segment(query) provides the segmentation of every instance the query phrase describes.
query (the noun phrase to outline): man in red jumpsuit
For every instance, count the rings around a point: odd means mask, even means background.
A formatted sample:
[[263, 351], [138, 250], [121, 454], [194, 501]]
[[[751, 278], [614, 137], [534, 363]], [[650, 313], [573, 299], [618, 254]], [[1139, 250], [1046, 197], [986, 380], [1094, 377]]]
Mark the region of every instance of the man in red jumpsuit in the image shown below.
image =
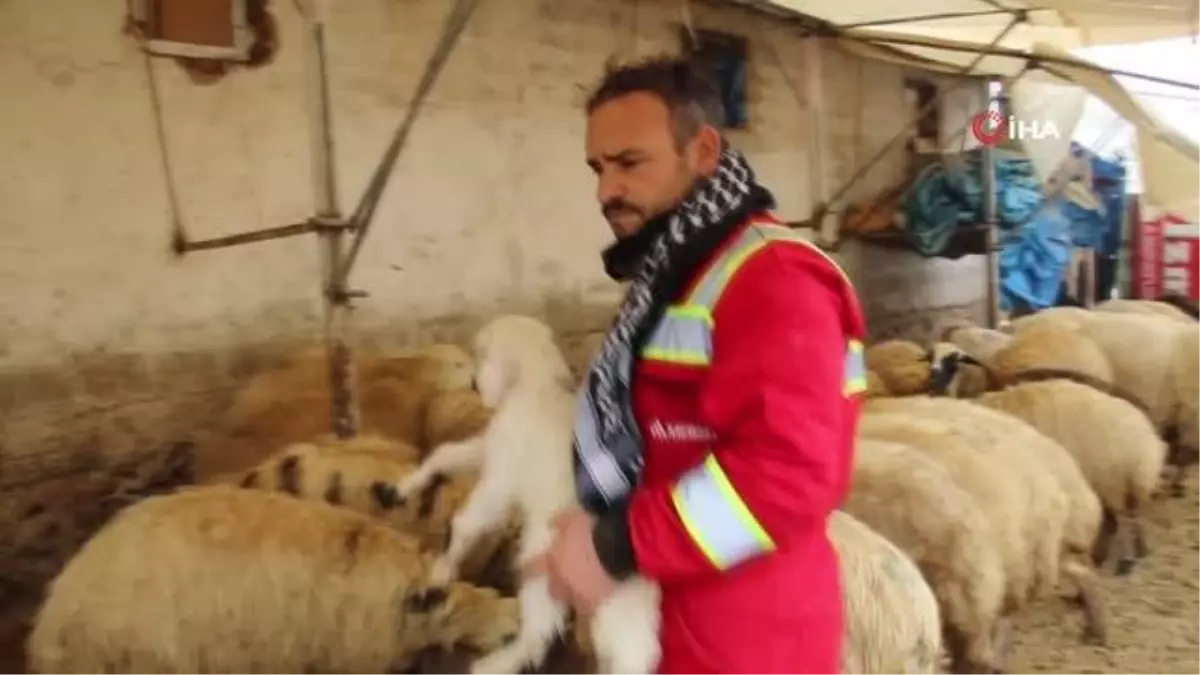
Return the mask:
[[583, 509], [561, 514], [556, 541], [541, 565], [549, 572], [553, 592], [585, 613], [605, 599], [619, 581], [637, 572], [662, 586], [661, 673], [839, 673], [843, 626], [841, 584], [837, 556], [826, 533], [827, 518], [847, 494], [861, 393], [865, 388], [862, 352], [863, 320], [851, 285], [834, 261], [769, 215], [774, 197], [760, 185], [742, 155], [728, 147], [712, 121], [713, 90], [682, 60], [656, 59], [609, 71], [587, 104], [587, 163], [597, 176], [597, 199], [618, 240], [603, 255], [607, 272], [630, 288], [581, 391], [575, 441], [577, 485]]

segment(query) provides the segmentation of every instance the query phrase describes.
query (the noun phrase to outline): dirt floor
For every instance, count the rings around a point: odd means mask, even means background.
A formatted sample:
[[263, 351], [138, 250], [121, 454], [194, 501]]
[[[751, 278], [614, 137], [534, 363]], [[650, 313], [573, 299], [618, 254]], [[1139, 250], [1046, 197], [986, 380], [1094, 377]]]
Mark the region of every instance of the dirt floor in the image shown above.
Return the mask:
[[1197, 475], [1192, 472], [1184, 498], [1159, 497], [1147, 509], [1147, 536], [1150, 552], [1126, 578], [1113, 576], [1111, 564], [1101, 573], [1109, 619], [1109, 640], [1106, 648], [1082, 644], [1082, 611], [1064, 600], [1051, 598], [1023, 611], [1017, 618], [1015, 643], [1008, 670], [1015, 673], [1200, 673], [1200, 592], [1197, 585], [1200, 572], [1200, 501], [1197, 496]]
[[[1197, 476], [1191, 473], [1185, 498], [1160, 497], [1147, 510], [1147, 534], [1151, 552], [1128, 577], [1114, 577], [1110, 566], [1101, 574], [1109, 618], [1109, 644], [1105, 648], [1081, 644], [1082, 612], [1064, 599], [1048, 598], [1025, 610], [1016, 619], [1015, 643], [1008, 670], [1013, 673], [1200, 673], [1200, 590], [1200, 505]], [[0, 619], [0, 673], [22, 673], [21, 642], [23, 637], [20, 623]], [[584, 672], [575, 665], [556, 658], [543, 672]], [[432, 666], [428, 672], [462, 672], [456, 667]]]

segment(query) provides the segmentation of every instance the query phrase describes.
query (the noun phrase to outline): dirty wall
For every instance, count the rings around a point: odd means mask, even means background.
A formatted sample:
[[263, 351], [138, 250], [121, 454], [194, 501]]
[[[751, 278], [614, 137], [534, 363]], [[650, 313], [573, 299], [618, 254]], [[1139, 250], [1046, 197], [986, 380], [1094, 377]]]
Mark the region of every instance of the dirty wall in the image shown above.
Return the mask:
[[[113, 483], [91, 480], [113, 462], [145, 453], [157, 457], [213, 417], [235, 385], [290, 344], [319, 338], [318, 243], [308, 236], [177, 257], [170, 252], [171, 221], [176, 220], [196, 239], [301, 221], [313, 213], [299, 19], [291, 2], [269, 2], [279, 27], [280, 47], [270, 63], [201, 86], [170, 59], [147, 61], [123, 30], [124, 0], [11, 0], [0, 4], [0, 80], [6, 94], [0, 117], [0, 267], [4, 291], [0, 295], [0, 520], [50, 513], [95, 499]], [[476, 316], [504, 309], [548, 316], [576, 351], [581, 338], [602, 329], [617, 295], [596, 259], [608, 236], [592, 199], [592, 180], [581, 158], [581, 99], [608, 57], [677, 50], [680, 3], [647, 1], [483, 0], [437, 84], [393, 176], [351, 283], [370, 293], [357, 312], [362, 338], [408, 344], [462, 336]], [[339, 190], [345, 210], [352, 208], [416, 85], [451, 3], [438, 0], [361, 0], [332, 4], [328, 37]], [[782, 218], [801, 221], [810, 214], [803, 46], [793, 28], [741, 8], [692, 2], [694, 25], [750, 35], [750, 129], [731, 134], [778, 196]], [[826, 97], [825, 168], [830, 189], [895, 133], [903, 108], [902, 71], [896, 66], [860, 60], [823, 46], [820, 74]], [[895, 334], [939, 310], [970, 311], [982, 295], [982, 270], [977, 261], [931, 265], [906, 254], [880, 253], [850, 244], [837, 253], [858, 281], [870, 319]], [[903, 161], [898, 153], [881, 164], [851, 196], [866, 194], [898, 177]], [[148, 84], [148, 67], [158, 84], [169, 172], [165, 171]], [[927, 291], [950, 282], [950, 296]]]

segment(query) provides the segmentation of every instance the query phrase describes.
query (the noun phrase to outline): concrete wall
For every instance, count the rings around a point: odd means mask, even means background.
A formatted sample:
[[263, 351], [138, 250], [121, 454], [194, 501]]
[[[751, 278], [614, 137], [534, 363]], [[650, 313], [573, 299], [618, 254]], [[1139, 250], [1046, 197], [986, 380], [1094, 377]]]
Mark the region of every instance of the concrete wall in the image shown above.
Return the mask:
[[[7, 487], [131, 453], [156, 451], [213, 417], [235, 386], [286, 343], [319, 337], [318, 246], [309, 236], [176, 257], [169, 252], [171, 222], [177, 218], [195, 239], [300, 221], [313, 212], [299, 21], [292, 3], [278, 0], [269, 5], [277, 20], [281, 46], [272, 63], [199, 86], [171, 59], [147, 61], [122, 31], [124, 0], [10, 0], [0, 5], [0, 87], [7, 93], [0, 114], [0, 272], [5, 293], [0, 294], [0, 480]], [[475, 316], [507, 308], [548, 316], [572, 344], [604, 327], [617, 290], [603, 275], [596, 253], [609, 237], [594, 205], [592, 180], [582, 161], [582, 96], [608, 57], [676, 50], [679, 2], [657, 1], [490, 0], [482, 2], [421, 115], [393, 176], [352, 282], [370, 293], [357, 314], [364, 336], [408, 344], [462, 335]], [[359, 0], [331, 5], [328, 36], [339, 189], [346, 210], [352, 208], [412, 93], [451, 3], [435, 0]], [[781, 217], [802, 220], [810, 211], [803, 46], [791, 28], [741, 9], [692, 2], [694, 24], [751, 35], [750, 129], [732, 135], [779, 197]], [[895, 66], [856, 59], [825, 45], [820, 71], [829, 112], [826, 130], [827, 184], [831, 189], [895, 132], [903, 105], [902, 72]], [[870, 316], [899, 330], [940, 305], [966, 306], [974, 301], [961, 279], [982, 277], [973, 264], [934, 265], [849, 245], [840, 254], [860, 283]], [[880, 164], [850, 196], [864, 195], [898, 178], [904, 162], [898, 153]], [[169, 173], [164, 171], [147, 73], [151, 72], [160, 92]], [[948, 281], [952, 295], [930, 294]], [[65, 501], [87, 500], [64, 488]]]

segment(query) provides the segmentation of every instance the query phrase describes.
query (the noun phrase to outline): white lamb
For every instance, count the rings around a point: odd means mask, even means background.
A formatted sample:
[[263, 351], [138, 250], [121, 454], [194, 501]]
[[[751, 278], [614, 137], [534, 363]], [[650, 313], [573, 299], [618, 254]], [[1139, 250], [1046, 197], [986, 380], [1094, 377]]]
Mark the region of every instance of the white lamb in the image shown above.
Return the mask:
[[[546, 551], [553, 540], [555, 514], [576, 506], [571, 450], [575, 402], [572, 375], [548, 327], [529, 317], [507, 315], [493, 320], [474, 337], [477, 365], [476, 385], [485, 404], [495, 412], [484, 433], [466, 441], [443, 444], [433, 451], [420, 468], [397, 483], [397, 491], [403, 496], [415, 494], [438, 473], [481, 467], [478, 484], [452, 522], [452, 533], [447, 549], [436, 562], [431, 577], [435, 582], [452, 579], [473, 542], [490, 530], [501, 527], [512, 507], [519, 508], [522, 531], [517, 561], [520, 566]], [[659, 661], [659, 587], [639, 577], [623, 583], [592, 617], [591, 638], [601, 670], [622, 673], [651, 673]], [[473, 663], [473, 673], [518, 673], [525, 665], [541, 666], [551, 642], [564, 626], [568, 607], [551, 596], [547, 577], [540, 575], [523, 578], [519, 592], [522, 621], [518, 639]]]

